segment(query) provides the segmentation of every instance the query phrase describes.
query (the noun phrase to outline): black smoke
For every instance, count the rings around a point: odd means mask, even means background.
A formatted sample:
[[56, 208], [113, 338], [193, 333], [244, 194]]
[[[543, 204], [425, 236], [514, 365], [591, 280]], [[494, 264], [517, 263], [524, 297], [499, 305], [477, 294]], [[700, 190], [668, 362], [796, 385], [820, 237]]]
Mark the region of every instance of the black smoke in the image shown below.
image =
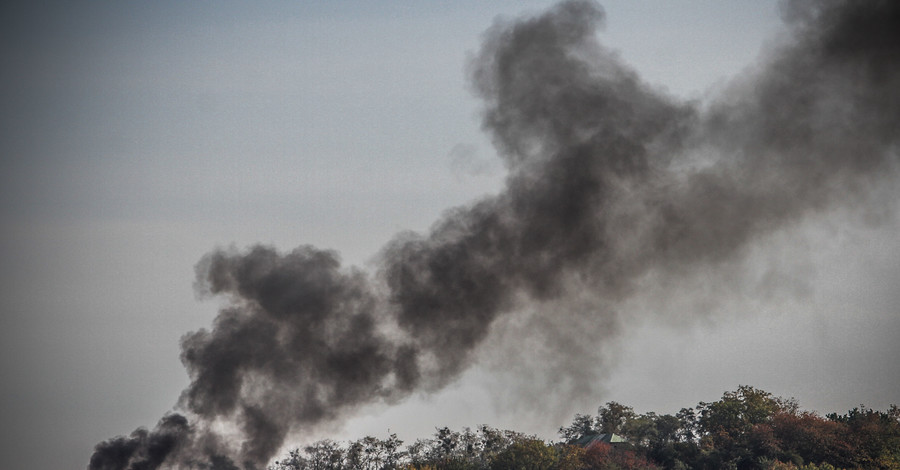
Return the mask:
[[176, 451], [189, 440], [192, 430], [186, 418], [178, 414], [170, 414], [161, 419], [157, 426], [152, 432], [145, 429], [137, 429], [129, 437], [121, 436], [97, 445], [89, 465], [90, 469], [119, 469], [123, 468], [140, 469], [156, 469], [164, 462], [168, 455]]
[[[539, 16], [495, 22], [471, 65], [472, 87], [485, 104], [483, 126], [509, 170], [502, 193], [447, 212], [427, 234], [401, 234], [385, 246], [375, 273], [342, 267], [336, 253], [307, 246], [285, 254], [261, 245], [245, 251], [219, 250], [204, 257], [197, 269], [199, 291], [229, 299], [210, 329], [187, 334], [182, 341], [182, 358], [192, 382], [178, 403], [185, 415], [170, 414], [152, 431], [141, 430], [97, 445], [90, 469], [215, 468], [260, 468], [275, 454], [288, 434], [339, 420], [365, 404], [398, 402], [415, 391], [436, 391], [466, 371], [498, 318], [529, 306], [561, 300], [586, 288], [604, 305], [578, 320], [604, 324], [617, 305], [635, 296], [640, 280], [651, 275], [663, 279], [736, 260], [758, 239], [812, 214], [839, 207], [851, 209], [871, 203], [872, 192], [896, 180], [900, 126], [900, 2], [795, 2], [783, 4], [789, 32], [761, 63], [707, 103], [685, 103], [653, 89], [594, 36], [604, 19], [602, 8], [590, 2], [570, 0]], [[549, 321], [572, 321], [576, 318], [557, 311]]]

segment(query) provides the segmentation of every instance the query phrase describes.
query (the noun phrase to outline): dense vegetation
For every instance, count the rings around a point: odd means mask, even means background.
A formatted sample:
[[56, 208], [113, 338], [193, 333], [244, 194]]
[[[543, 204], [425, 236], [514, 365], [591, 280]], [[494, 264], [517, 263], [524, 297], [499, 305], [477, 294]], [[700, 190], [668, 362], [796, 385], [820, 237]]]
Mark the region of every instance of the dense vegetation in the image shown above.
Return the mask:
[[[486, 426], [458, 432], [439, 427], [432, 438], [418, 440], [406, 447], [394, 434], [383, 440], [369, 436], [343, 445], [327, 439], [291, 452], [288, 457], [272, 466], [270, 470], [379, 470], [385, 469], [446, 470], [549, 470], [702, 469], [900, 469], [900, 409], [893, 404], [888, 411], [878, 411], [861, 406], [842, 415], [830, 414], [824, 417], [800, 409], [796, 401], [783, 399], [749, 386], [741, 386], [736, 391], [726, 392], [720, 400], [683, 409], [676, 414], [636, 413], [629, 407], [612, 401], [600, 407], [596, 416], [576, 415], [572, 423], [559, 429], [559, 442], [548, 442], [513, 431], [503, 431]], [[621, 436], [627, 442], [611, 444], [597, 440], [586, 445], [587, 437], [602, 434]]]

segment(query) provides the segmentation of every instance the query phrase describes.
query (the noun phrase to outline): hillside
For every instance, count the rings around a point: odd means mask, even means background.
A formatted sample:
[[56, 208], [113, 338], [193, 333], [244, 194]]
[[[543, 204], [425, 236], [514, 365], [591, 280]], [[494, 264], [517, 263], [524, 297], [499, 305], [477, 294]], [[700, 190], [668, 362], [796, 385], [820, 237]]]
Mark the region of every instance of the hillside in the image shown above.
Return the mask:
[[597, 415], [576, 415], [570, 425], [559, 427], [559, 441], [547, 442], [513, 430], [499, 430], [486, 425], [456, 431], [437, 427], [434, 436], [405, 445], [395, 434], [383, 439], [368, 436], [345, 444], [327, 440], [291, 452], [287, 457], [271, 466], [270, 470], [346, 470], [417, 469], [502, 470], [513, 469], [552, 470], [699, 469], [900, 469], [900, 408], [893, 404], [886, 412], [860, 406], [842, 414], [831, 413], [825, 416], [802, 410], [796, 400], [780, 398], [750, 386], [740, 386], [737, 390], [724, 393], [720, 400], [682, 409], [676, 414], [637, 413], [629, 406], [611, 401], [599, 407]]

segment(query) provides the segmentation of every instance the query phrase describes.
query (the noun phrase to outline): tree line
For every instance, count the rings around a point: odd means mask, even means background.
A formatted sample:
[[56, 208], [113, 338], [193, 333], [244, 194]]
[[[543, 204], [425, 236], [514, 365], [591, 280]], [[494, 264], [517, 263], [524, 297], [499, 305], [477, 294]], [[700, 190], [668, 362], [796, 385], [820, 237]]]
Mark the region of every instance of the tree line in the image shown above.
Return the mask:
[[781, 398], [750, 386], [740, 386], [737, 390], [725, 392], [720, 400], [682, 409], [676, 414], [636, 413], [632, 407], [612, 401], [600, 406], [596, 415], [577, 414], [570, 425], [559, 427], [559, 440], [548, 442], [520, 432], [496, 429], [486, 425], [455, 431], [446, 427], [437, 428], [434, 436], [405, 445], [394, 433], [384, 440], [369, 436], [346, 443], [324, 440], [292, 451], [283, 459], [270, 466], [270, 470], [571, 470], [732, 469], [813, 470], [852, 469], [900, 469], [900, 408], [894, 405], [884, 412], [861, 406], [842, 414], [832, 413], [824, 416], [801, 410], [796, 400]]

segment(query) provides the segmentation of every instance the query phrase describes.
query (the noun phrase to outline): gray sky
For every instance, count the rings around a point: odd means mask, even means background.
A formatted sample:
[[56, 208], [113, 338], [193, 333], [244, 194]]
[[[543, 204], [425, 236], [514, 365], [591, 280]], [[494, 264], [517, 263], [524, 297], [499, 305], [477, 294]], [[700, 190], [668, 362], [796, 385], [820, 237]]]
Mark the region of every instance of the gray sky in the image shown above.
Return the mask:
[[[212, 248], [267, 243], [285, 252], [303, 243], [339, 251], [345, 264], [364, 267], [398, 231], [426, 231], [446, 210], [500, 190], [506, 170], [480, 127], [480, 102], [472, 95], [465, 68], [495, 16], [540, 11], [553, 2], [364, 2], [339, 2], [324, 5], [156, 2], [142, 6], [112, 2], [5, 4], [0, 11], [3, 55], [0, 160], [3, 268], [0, 272], [0, 344], [2, 455], [9, 468], [72, 468], [86, 465], [96, 442], [153, 424], [173, 406], [189, 380], [179, 359], [179, 338], [211, 323], [219, 303], [195, 298], [194, 264]], [[550, 436], [576, 412], [591, 412], [609, 399], [632, 405], [638, 411], [674, 412], [746, 383], [798, 401], [807, 409], [842, 412], [861, 403], [881, 409], [900, 401], [900, 320], [896, 288], [900, 273], [899, 227], [893, 209], [869, 208], [810, 216], [756, 244], [731, 279], [698, 279], [630, 299], [617, 337], [596, 341], [603, 360], [584, 371], [598, 380], [588, 393], [507, 399], [506, 389], [527, 387], [553, 371], [532, 365], [516, 334], [528, 327], [511, 319], [494, 326], [491, 348], [457, 381], [434, 395], [416, 395], [398, 405], [364, 408], [343, 427], [296, 440], [386, 435], [388, 429], [410, 442], [440, 426], [463, 427], [482, 423]], [[603, 2], [608, 17], [599, 37], [651, 84], [683, 99], [706, 100], [754, 62], [760, 49], [780, 31], [778, 7], [771, 2], [622, 2]]]

